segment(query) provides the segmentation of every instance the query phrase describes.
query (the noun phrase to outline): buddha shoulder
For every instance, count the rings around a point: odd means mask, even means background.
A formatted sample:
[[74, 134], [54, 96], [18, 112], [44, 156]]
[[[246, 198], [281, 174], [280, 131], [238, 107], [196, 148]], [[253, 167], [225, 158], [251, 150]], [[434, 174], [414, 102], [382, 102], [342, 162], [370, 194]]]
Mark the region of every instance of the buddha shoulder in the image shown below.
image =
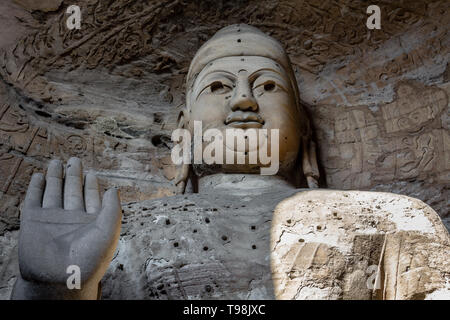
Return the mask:
[[434, 235], [448, 242], [448, 232], [437, 213], [429, 206], [420, 200], [406, 196], [383, 192], [324, 190], [317, 189], [313, 190], [300, 192], [279, 203], [275, 210], [274, 219], [274, 224], [279, 224], [300, 229], [306, 234], [330, 234], [339, 235], [388, 233], [404, 231]]
[[283, 299], [448, 299], [450, 295], [449, 278], [450, 266], [449, 262], [450, 244], [448, 232], [436, 212], [420, 200], [405, 196], [389, 193], [356, 191], [312, 190], [300, 192], [279, 203], [274, 212], [271, 237], [271, 259], [276, 297]]

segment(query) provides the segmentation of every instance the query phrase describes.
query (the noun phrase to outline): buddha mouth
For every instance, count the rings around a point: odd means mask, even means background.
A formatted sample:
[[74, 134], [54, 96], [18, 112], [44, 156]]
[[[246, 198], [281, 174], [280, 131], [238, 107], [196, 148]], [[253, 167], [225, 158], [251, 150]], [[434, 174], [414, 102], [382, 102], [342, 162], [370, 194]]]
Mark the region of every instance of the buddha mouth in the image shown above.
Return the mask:
[[229, 125], [233, 127], [240, 128], [259, 128], [263, 126], [265, 122], [258, 114], [253, 113], [247, 114], [237, 113], [233, 113], [229, 115], [228, 116], [224, 122], [225, 125]]

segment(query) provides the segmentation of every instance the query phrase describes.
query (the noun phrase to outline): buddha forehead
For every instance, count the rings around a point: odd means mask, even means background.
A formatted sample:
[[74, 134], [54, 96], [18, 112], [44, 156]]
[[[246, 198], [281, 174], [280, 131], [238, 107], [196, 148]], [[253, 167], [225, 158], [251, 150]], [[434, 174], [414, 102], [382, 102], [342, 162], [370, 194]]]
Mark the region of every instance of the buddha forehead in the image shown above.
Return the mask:
[[237, 76], [240, 70], [245, 70], [249, 75], [262, 69], [267, 69], [282, 75], [286, 76], [286, 73], [282, 67], [275, 61], [269, 58], [258, 56], [232, 56], [230, 57], [225, 57], [214, 60], [207, 64], [199, 74], [198, 79], [199, 79], [209, 73], [214, 72], [225, 71]]

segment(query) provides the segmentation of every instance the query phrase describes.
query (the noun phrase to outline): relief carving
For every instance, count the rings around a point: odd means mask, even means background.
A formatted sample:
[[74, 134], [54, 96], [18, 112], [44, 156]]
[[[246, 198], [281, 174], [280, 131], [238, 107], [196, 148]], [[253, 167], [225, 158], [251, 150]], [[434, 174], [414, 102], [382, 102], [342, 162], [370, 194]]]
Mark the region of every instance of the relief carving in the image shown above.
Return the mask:
[[[192, 55], [216, 30], [232, 21], [244, 21], [269, 33], [284, 44], [289, 54], [301, 93], [300, 97], [312, 114], [324, 179], [328, 188], [380, 190], [417, 195], [435, 206], [441, 215], [447, 215], [448, 184], [450, 180], [450, 133], [445, 124], [448, 118], [448, 92], [438, 86], [447, 80], [439, 73], [449, 52], [448, 38], [449, 6], [446, 1], [383, 3], [383, 29], [368, 31], [365, 26], [366, 16], [361, 1], [248, 1], [236, 3], [218, 2], [213, 6], [205, 2], [115, 0], [107, 3], [99, 0], [78, 1], [84, 16], [81, 30], [68, 30], [65, 26], [66, 15], [63, 6], [51, 9], [52, 13], [40, 13], [40, 18], [19, 22], [29, 27], [29, 32], [12, 47], [0, 47], [0, 77], [15, 89], [4, 93], [13, 102], [0, 105], [0, 142], [4, 148], [0, 154], [0, 194], [16, 216], [32, 171], [45, 168], [52, 157], [67, 160], [73, 156], [79, 157], [85, 166], [94, 170], [99, 176], [101, 189], [118, 185], [129, 210], [136, 201], [173, 195], [176, 168], [170, 161], [169, 146], [164, 139], [176, 125], [176, 115], [184, 105], [185, 80]], [[328, 295], [334, 297], [370, 297], [371, 293], [365, 287], [367, 262], [376, 263], [382, 254], [375, 250], [385, 238], [362, 235], [345, 241], [352, 244], [347, 266], [342, 253], [332, 245], [301, 239], [287, 246], [283, 261], [286, 272], [297, 282], [304, 273], [317, 273], [315, 280], [332, 288]], [[402, 297], [411, 298], [410, 286], [413, 293], [426, 291], [418, 278], [419, 269], [408, 273], [403, 263], [398, 277]], [[307, 297], [312, 293], [294, 286], [284, 292], [291, 297]], [[362, 226], [372, 226], [364, 211], [358, 214]], [[109, 118], [115, 125], [108, 131], [98, 125], [104, 116], [106, 126]], [[108, 112], [119, 112], [124, 119], [110, 118]], [[8, 215], [4, 204], [0, 213], [0, 219]], [[19, 101], [27, 103], [24, 110], [18, 107]], [[313, 229], [317, 235], [330, 230]], [[395, 250], [395, 241], [386, 250]], [[330, 232], [330, 242], [338, 232]], [[419, 256], [418, 266], [426, 264]], [[386, 269], [394, 265], [385, 260]], [[361, 247], [370, 247], [373, 251], [364, 251]], [[130, 114], [144, 119], [131, 119]], [[13, 218], [10, 224], [19, 227]], [[383, 295], [390, 297], [387, 288]], [[394, 272], [388, 274], [395, 280]]]

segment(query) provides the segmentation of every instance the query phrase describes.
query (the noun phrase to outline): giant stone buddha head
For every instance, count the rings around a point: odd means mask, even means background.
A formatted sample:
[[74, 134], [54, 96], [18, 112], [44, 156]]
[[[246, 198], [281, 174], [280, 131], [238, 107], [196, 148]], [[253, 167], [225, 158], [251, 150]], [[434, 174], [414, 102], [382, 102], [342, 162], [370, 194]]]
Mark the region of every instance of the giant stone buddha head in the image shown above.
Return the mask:
[[[289, 58], [279, 42], [256, 28], [245, 24], [235, 24], [221, 29], [198, 50], [191, 63], [187, 77], [186, 106], [179, 115], [178, 127], [187, 129], [194, 135], [194, 121], [201, 121], [203, 131], [213, 128], [223, 132], [229, 128], [237, 128], [247, 130], [251, 128], [266, 129], [270, 136], [271, 129], [279, 129], [278, 149], [279, 169], [277, 174], [284, 177], [298, 187], [305, 186], [316, 187], [319, 174], [317, 168], [314, 143], [312, 141], [310, 123], [300, 102], [297, 82]], [[215, 164], [211, 165], [201, 164], [183, 165], [176, 183], [185, 182], [189, 171], [198, 177], [214, 173], [239, 173], [258, 174], [261, 163], [249, 165], [247, 160], [246, 164]], [[270, 148], [271, 138], [264, 141], [257, 140], [256, 148]], [[228, 149], [235, 147], [224, 139], [222, 144]]]

